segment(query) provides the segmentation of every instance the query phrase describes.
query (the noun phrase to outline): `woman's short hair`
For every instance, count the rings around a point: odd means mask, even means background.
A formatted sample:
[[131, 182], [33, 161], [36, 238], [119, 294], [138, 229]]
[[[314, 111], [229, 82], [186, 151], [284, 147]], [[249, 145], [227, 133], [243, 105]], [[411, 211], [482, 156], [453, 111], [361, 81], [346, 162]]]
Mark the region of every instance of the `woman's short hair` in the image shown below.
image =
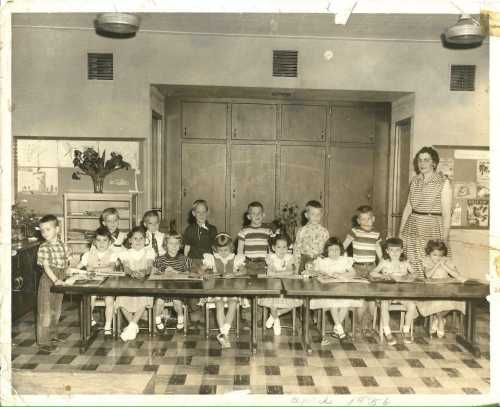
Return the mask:
[[433, 162], [435, 169], [438, 165], [440, 160], [438, 152], [432, 147], [426, 146], [427, 147], [422, 147], [417, 153], [414, 158], [413, 163], [416, 174], [420, 173], [418, 165], [418, 158], [420, 154], [424, 154], [425, 153], [429, 154]]

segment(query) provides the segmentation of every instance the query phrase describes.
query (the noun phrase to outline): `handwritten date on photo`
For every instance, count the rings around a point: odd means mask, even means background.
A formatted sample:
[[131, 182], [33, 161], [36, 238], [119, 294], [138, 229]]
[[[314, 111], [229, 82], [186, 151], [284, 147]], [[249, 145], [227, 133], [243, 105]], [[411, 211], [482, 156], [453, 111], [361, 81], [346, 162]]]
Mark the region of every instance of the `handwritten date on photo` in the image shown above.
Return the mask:
[[[344, 405], [355, 406], [388, 406], [391, 404], [388, 397], [380, 397], [362, 396], [352, 398]], [[314, 397], [300, 396], [294, 396], [291, 400], [291, 404], [300, 405], [334, 405], [338, 404], [338, 398], [327, 396], [319, 399]]]

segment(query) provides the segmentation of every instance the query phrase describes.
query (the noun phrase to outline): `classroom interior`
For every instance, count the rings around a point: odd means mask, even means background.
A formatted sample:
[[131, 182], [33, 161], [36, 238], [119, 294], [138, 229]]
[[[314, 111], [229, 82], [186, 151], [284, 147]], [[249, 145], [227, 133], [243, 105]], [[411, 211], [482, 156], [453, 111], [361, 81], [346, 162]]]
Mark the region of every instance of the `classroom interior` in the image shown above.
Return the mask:
[[[413, 169], [413, 156], [422, 146], [434, 146], [446, 156], [450, 150], [483, 151], [489, 147], [488, 108], [489, 43], [463, 50], [444, 47], [440, 34], [456, 22], [458, 14], [351, 14], [346, 25], [335, 24], [329, 14], [140, 13], [140, 31], [132, 38], [110, 38], [95, 33], [95, 13], [25, 13], [12, 15], [13, 201], [37, 217], [51, 212], [62, 220], [63, 237], [78, 251], [85, 250], [85, 229], [91, 229], [103, 208], [119, 203], [122, 230], [137, 225], [145, 211], [154, 208], [162, 214], [162, 229], [184, 231], [192, 202], [201, 197], [209, 202], [209, 222], [236, 237], [248, 202], [262, 201], [268, 222], [276, 218], [285, 205], [296, 204], [300, 209], [313, 198], [324, 206], [324, 224], [332, 235], [345, 238], [358, 205], [369, 204], [374, 208], [377, 229], [386, 237], [397, 235]], [[248, 321], [244, 321], [232, 348], [222, 350], [213, 336], [206, 338], [204, 321], [190, 321], [186, 336], [172, 329], [161, 335], [141, 331], [134, 342], [105, 341], [99, 332], [84, 353], [79, 348], [78, 296], [66, 296], [61, 321], [64, 342], [54, 355], [37, 349], [34, 326], [36, 243], [19, 244], [13, 257], [12, 354], [13, 384], [18, 394], [226, 394], [234, 390], [257, 394], [486, 394], [490, 391], [489, 305], [485, 299], [477, 309], [477, 338], [481, 354], [474, 356], [458, 344], [451, 332], [442, 339], [428, 337], [423, 318], [415, 320], [415, 343], [389, 346], [370, 336], [322, 348], [319, 328], [311, 326], [312, 354], [307, 354], [297, 333], [286, 329], [279, 337], [259, 326], [257, 354], [252, 354]], [[488, 225], [464, 226], [451, 229], [450, 244], [455, 264], [466, 278], [484, 280], [488, 270]], [[90, 177], [73, 178], [72, 151], [90, 146], [105, 152], [118, 151], [131, 166], [129, 171], [121, 170], [108, 178], [102, 194], [94, 193]], [[454, 69], [473, 66], [472, 89], [454, 89], [452, 82]], [[296, 74], [290, 73], [286, 57], [297, 56]], [[292, 324], [289, 314], [283, 324]]]

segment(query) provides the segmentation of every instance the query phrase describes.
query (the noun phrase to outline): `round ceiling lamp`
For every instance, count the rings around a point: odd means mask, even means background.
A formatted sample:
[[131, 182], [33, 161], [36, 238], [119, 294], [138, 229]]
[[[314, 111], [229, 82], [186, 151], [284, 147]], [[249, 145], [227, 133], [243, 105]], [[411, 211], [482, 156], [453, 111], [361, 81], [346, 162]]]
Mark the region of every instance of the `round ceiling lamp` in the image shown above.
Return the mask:
[[96, 21], [96, 29], [102, 33], [107, 33], [113, 35], [126, 35], [130, 36], [135, 34], [138, 31], [139, 27], [140, 20], [138, 16], [132, 14], [120, 13], [106, 13], [99, 15]]
[[456, 24], [446, 29], [444, 35], [447, 42], [452, 44], [469, 45], [480, 45], [485, 37], [483, 30], [479, 22], [467, 14], [462, 14]]

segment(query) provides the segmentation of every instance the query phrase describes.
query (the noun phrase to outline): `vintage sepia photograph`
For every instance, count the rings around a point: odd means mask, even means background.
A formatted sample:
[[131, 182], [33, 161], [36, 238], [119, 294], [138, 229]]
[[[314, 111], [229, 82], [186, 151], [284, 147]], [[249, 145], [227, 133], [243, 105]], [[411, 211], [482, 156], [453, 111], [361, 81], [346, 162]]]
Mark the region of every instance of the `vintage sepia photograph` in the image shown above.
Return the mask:
[[2, 246], [7, 257], [2, 260], [2, 352], [2, 399], [10, 404], [77, 403], [87, 396], [107, 396], [93, 403], [123, 402], [172, 404], [188, 396], [182, 404], [245, 403], [384, 405], [410, 405], [431, 396], [435, 406], [454, 402], [472, 404], [493, 400], [490, 321], [494, 321], [490, 289], [490, 225], [494, 225], [493, 149], [490, 145], [490, 14], [479, 1], [279, 1], [265, 5], [255, 1], [220, 2], [211, 6], [195, 2], [75, 2], [45, 6], [29, 0], [2, 5], [2, 55], [10, 91], [2, 110], [2, 177]]

